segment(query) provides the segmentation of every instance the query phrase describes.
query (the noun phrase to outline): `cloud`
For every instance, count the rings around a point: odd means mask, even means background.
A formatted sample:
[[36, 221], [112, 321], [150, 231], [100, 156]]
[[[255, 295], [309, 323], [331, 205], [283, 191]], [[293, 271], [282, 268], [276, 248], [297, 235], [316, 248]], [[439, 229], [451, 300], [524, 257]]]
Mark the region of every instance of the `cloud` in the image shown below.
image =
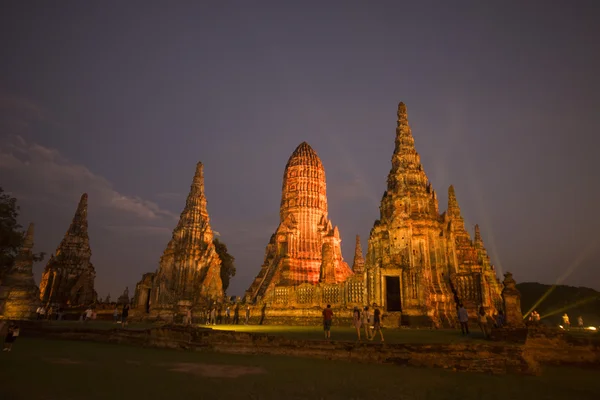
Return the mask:
[[90, 171], [87, 167], [72, 162], [66, 158], [57, 150], [34, 143], [30, 143], [22, 137], [17, 135], [12, 135], [0, 139], [0, 170], [4, 178], [2, 184], [6, 185], [5, 190], [13, 192], [21, 200], [27, 199], [39, 201], [43, 200], [57, 203], [64, 202], [73, 203], [73, 199], [79, 199], [82, 193], [88, 193], [90, 206], [101, 208], [115, 216], [115, 212], [125, 219], [132, 220], [171, 224], [179, 217], [170, 211], [162, 208], [156, 203], [134, 196], [128, 196], [117, 191], [107, 179]]

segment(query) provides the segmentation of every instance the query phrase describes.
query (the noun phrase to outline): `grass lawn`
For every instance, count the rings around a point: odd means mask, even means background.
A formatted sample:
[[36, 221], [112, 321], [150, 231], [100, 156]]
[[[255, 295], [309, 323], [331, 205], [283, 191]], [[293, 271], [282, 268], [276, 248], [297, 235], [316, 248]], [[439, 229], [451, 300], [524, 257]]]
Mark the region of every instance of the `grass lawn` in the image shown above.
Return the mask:
[[497, 399], [501, 400], [599, 398], [598, 371], [569, 368], [548, 368], [541, 377], [507, 375], [503, 376], [463, 373], [434, 369], [421, 369], [388, 365], [366, 364], [276, 356], [256, 356], [223, 354], [208, 352], [187, 352], [98, 343], [20, 338], [16, 343], [12, 352], [0, 352], [0, 398], [9, 400], [138, 399], [207, 399], [212, 398], [235, 399], [448, 399]]

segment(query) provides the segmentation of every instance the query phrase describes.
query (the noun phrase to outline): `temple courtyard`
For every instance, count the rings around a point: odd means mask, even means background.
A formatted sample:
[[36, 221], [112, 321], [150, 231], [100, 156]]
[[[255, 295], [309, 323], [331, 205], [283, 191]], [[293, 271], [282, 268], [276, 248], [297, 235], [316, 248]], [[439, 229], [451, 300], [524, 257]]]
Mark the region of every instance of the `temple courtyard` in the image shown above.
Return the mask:
[[[190, 352], [90, 342], [20, 338], [11, 353], [2, 353], [0, 361], [0, 384], [3, 398], [14, 400], [25, 399], [116, 399], [127, 398], [150, 399], [177, 398], [277, 399], [281, 398], [348, 399], [533, 399], [597, 398], [600, 394], [600, 388], [597, 384], [598, 370], [567, 367], [545, 367], [542, 376], [476, 374], [435, 369], [404, 367], [393, 365], [369, 364], [279, 356], [226, 354], [211, 352]], [[309, 331], [295, 334], [312, 335]]]

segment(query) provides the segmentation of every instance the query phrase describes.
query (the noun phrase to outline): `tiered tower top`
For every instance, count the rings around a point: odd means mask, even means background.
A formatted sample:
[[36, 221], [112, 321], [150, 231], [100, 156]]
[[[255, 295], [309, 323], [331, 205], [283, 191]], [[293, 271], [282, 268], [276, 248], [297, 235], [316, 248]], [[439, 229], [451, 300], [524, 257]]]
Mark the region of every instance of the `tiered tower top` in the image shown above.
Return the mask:
[[282, 197], [280, 211], [281, 223], [285, 220], [289, 213], [297, 211], [301, 209], [312, 209], [320, 215], [328, 216], [327, 215], [326, 180], [323, 165], [319, 157], [312, 147], [307, 142], [302, 142], [295, 150], [290, 157], [287, 163], [284, 173], [282, 189]]
[[88, 193], [83, 193], [71, 223], [54, 256], [59, 256], [64, 252], [71, 252], [76, 251], [80, 257], [89, 259], [91, 255], [91, 251], [89, 243], [87, 214], [88, 200]]

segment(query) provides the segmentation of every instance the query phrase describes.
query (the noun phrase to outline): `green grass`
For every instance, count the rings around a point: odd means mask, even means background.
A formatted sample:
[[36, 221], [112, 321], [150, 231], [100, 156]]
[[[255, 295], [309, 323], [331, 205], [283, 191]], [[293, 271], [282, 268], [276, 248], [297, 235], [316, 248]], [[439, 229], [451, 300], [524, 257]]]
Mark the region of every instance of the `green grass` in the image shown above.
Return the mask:
[[[207, 352], [187, 352], [87, 342], [60, 341], [20, 338], [10, 353], [0, 353], [0, 391], [3, 399], [11, 400], [140, 399], [206, 399], [210, 398], [239, 399], [456, 399], [464, 400], [475, 399], [554, 399], [597, 398], [600, 394], [600, 387], [597, 383], [598, 371], [570, 368], [549, 368], [539, 377], [509, 375], [501, 376], [453, 372], [437, 369], [420, 369], [390, 365], [366, 364], [277, 356], [257, 356], [222, 354]], [[184, 367], [205, 365], [208, 372], [220, 372], [220, 366], [259, 368], [260, 373], [243, 375], [238, 377], [211, 377], [173, 370], [176, 364], [186, 363]]]

